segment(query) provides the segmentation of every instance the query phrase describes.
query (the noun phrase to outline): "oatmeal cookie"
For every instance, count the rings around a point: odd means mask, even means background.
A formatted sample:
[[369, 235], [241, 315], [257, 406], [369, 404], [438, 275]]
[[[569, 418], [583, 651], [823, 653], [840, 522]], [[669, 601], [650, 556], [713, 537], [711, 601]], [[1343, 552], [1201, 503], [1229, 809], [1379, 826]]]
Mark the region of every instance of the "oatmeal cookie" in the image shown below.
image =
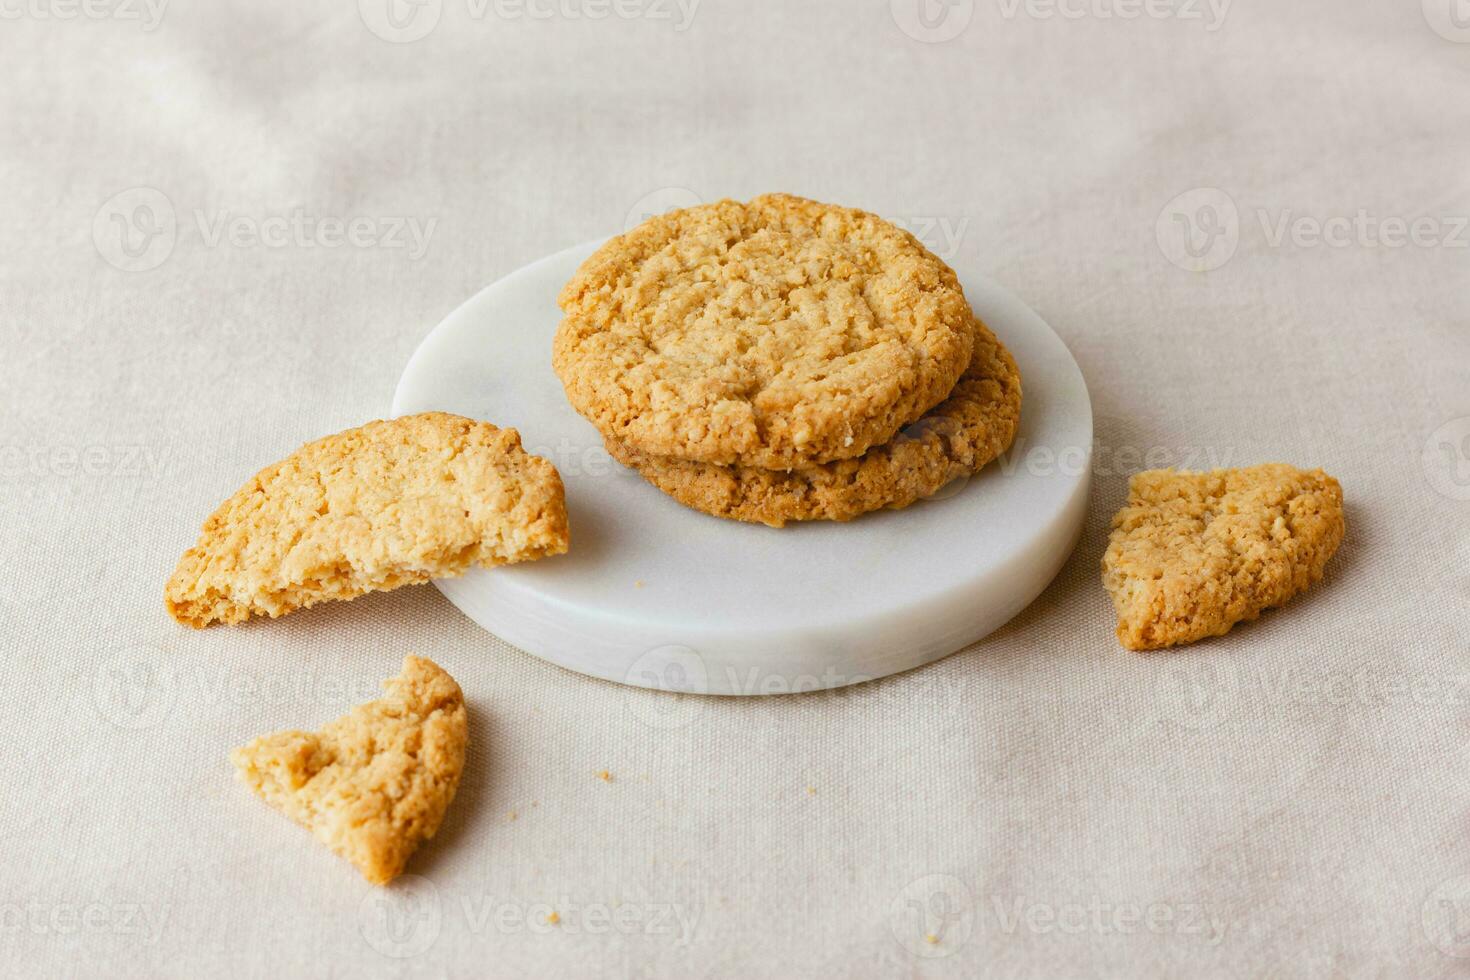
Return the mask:
[[785, 195], [768, 195], [743, 203], [728, 200], [660, 215], [605, 244], [584, 263], [559, 296], [565, 316], [554, 339], [553, 365], [573, 406], [607, 437], [639, 452], [704, 462], [781, 469], [860, 456], [946, 398], [971, 358], [971, 313], [954, 272], [909, 234], [875, 215]]
[[947, 399], [886, 443], [857, 458], [781, 471], [745, 466], [721, 466], [642, 454], [615, 440], [606, 440], [611, 456], [638, 470], [648, 481], [686, 505], [712, 515], [780, 527], [789, 521], [825, 519], [843, 522], [878, 508], [901, 508], [933, 494], [955, 479], [971, 475], [1009, 448], [1020, 422], [1021, 379], [1011, 355], [987, 328], [975, 320], [972, 361]]

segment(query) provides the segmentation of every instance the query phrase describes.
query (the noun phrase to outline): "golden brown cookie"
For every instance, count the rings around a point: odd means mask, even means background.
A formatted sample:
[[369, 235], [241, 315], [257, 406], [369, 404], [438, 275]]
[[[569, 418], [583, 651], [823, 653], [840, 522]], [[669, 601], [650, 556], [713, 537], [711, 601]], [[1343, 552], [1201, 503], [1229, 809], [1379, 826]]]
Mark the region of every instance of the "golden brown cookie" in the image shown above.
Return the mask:
[[1343, 498], [1340, 483], [1320, 470], [1304, 471], [1280, 463], [1195, 474], [1158, 469], [1139, 473], [1131, 478], [1128, 504], [1114, 517], [1109, 545], [1102, 562], [1102, 580], [1117, 609], [1119, 642], [1132, 651], [1158, 649], [1227, 633], [1237, 622], [1255, 619], [1265, 609], [1283, 604], [1321, 579], [1326, 564], [1344, 536]]
[[239, 778], [267, 802], [301, 824], [336, 853], [352, 862], [370, 883], [386, 884], [399, 875], [420, 843], [434, 836], [457, 789], [464, 763], [468, 738], [467, 715], [461, 690], [451, 676], [429, 659], [406, 657], [400, 675], [383, 682], [388, 696], [359, 706], [317, 732], [285, 731], [258, 738], [230, 754]]
[[523, 452], [517, 432], [442, 412], [374, 422], [313, 442], [257, 474], [206, 521], [197, 544], [183, 555], [165, 590], [166, 607], [177, 620], [198, 629], [216, 622], [238, 623], [254, 615], [279, 616], [317, 603], [461, 574], [473, 565], [492, 566], [559, 554], [568, 550], [569, 536], [561, 479], [550, 462]]
[[976, 321], [972, 361], [952, 391], [950, 397], [885, 444], [871, 449], [861, 457], [783, 471], [744, 466], [721, 466], [639, 453], [615, 440], [606, 440], [611, 456], [638, 470], [648, 481], [686, 505], [712, 515], [780, 527], [789, 521], [822, 519], [844, 521], [880, 508], [901, 508], [933, 494], [958, 477], [974, 474], [1009, 447], [1018, 428], [1021, 405], [1021, 380], [1013, 358], [988, 329]]
[[554, 340], [553, 365], [573, 406], [606, 436], [642, 453], [779, 469], [858, 456], [883, 442], [945, 398], [970, 360], [970, 309], [954, 272], [907, 233], [874, 215], [785, 195], [766, 195], [744, 204], [728, 200], [660, 215], [605, 244], [584, 263], [559, 296], [565, 315]]

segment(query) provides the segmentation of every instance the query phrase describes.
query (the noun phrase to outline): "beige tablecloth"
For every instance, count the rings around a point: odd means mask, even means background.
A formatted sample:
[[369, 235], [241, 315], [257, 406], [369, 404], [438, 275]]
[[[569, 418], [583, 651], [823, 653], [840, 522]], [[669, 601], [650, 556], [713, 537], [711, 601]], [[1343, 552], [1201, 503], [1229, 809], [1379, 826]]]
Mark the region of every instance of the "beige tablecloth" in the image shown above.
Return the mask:
[[[536, 976], [1455, 976], [1470, 961], [1470, 591], [1470, 26], [1464, 0], [924, 0], [783, 3], [776, 0], [350, 0], [267, 3], [5, 0], [0, 28], [0, 339], [0, 642], [5, 648], [0, 973], [41, 977]], [[1062, 574], [1034, 605], [992, 637], [935, 665], [840, 694], [678, 702], [564, 672], [488, 636], [425, 586], [249, 627], [190, 633], [163, 614], [160, 586], [204, 516], [258, 467], [311, 438], [384, 414], [405, 360], [435, 324], [477, 289], [535, 259], [671, 205], [776, 189], [857, 205], [903, 220], [947, 259], [994, 276], [1032, 304], [1069, 344], [1093, 392], [1098, 455], [1087, 532]], [[1120, 650], [1096, 567], [1129, 472], [1145, 465], [1241, 465], [1271, 459], [1327, 468], [1346, 487], [1349, 535], [1322, 588], [1228, 637], [1164, 656]], [[463, 682], [475, 737], [458, 802], [399, 888], [381, 893], [232, 781], [227, 749], [276, 727], [313, 727], [369, 696], [408, 651], [435, 657]]]

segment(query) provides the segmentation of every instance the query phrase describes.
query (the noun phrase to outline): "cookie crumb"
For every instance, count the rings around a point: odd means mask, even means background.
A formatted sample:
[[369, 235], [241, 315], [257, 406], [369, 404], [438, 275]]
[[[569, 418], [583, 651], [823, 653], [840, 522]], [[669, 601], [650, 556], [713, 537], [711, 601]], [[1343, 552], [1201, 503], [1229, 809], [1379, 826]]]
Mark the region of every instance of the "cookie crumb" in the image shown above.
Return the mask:
[[545, 920], [548, 925], [557, 925], [560, 921], [560, 917], [557, 911], [553, 910], [547, 915]]
[[599, 779], [605, 782], [611, 782], [613, 778], [611, 773], [608, 770], [604, 769], [597, 774]]
[[642, 580], [636, 580], [634, 584], [635, 588], [641, 589], [644, 588], [646, 583]]
[[817, 791], [815, 787], [809, 785], [806, 789], [807, 795], [811, 796], [815, 796]]
[[931, 945], [936, 945], [939, 941], [939, 937], [933, 933], [928, 933], [924, 937], [925, 941]]
[[513, 810], [509, 812], [508, 817], [509, 821], [513, 821], [517, 820], [518, 816], [516, 811]]

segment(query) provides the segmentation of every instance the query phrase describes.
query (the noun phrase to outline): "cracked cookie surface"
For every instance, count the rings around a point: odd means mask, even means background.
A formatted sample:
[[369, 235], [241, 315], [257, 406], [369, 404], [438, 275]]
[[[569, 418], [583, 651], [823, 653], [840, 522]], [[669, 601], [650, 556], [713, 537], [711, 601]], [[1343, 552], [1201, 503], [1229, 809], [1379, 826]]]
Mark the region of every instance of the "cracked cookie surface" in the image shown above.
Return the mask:
[[427, 658], [407, 657], [398, 676], [385, 681], [386, 697], [359, 706], [316, 732], [284, 731], [258, 738], [230, 754], [239, 779], [270, 804], [292, 818], [339, 855], [352, 862], [370, 883], [386, 884], [399, 875], [419, 844], [435, 835], [460, 783], [468, 740], [468, 721], [461, 689], [449, 674]]
[[901, 508], [933, 494], [957, 478], [972, 475], [1010, 446], [1020, 422], [1021, 380], [1012, 356], [987, 328], [975, 320], [972, 361], [947, 399], [889, 441], [860, 457], [784, 471], [742, 466], [720, 466], [640, 453], [613, 439], [605, 443], [613, 458], [638, 470], [648, 481], [686, 505], [714, 516], [781, 526], [787, 522], [820, 519], [844, 521], [881, 508]]
[[473, 565], [488, 567], [561, 554], [570, 543], [561, 477], [551, 463], [523, 451], [517, 431], [441, 412], [370, 423], [311, 443], [256, 475], [205, 522], [197, 544], [182, 556], [164, 591], [167, 609], [178, 621], [199, 629], [214, 623], [237, 623], [256, 615], [276, 617], [314, 604], [461, 574]]
[[583, 264], [558, 298], [565, 314], [553, 343], [553, 365], [573, 406], [605, 435], [637, 451], [713, 463], [780, 469], [860, 456], [945, 399], [971, 358], [970, 310], [954, 272], [908, 233], [872, 214], [784, 195], [767, 195], [745, 203], [728, 200], [660, 215], [605, 244]]
[[1119, 642], [1131, 650], [1159, 649], [1227, 633], [1236, 623], [1257, 618], [1265, 609], [1283, 604], [1321, 579], [1327, 562], [1336, 551], [1346, 531], [1340, 483], [1320, 470], [1304, 471], [1281, 463], [1200, 473], [1153, 470], [1133, 475], [1127, 504], [1114, 517], [1109, 544], [1102, 562], [1102, 580], [1117, 609]]

